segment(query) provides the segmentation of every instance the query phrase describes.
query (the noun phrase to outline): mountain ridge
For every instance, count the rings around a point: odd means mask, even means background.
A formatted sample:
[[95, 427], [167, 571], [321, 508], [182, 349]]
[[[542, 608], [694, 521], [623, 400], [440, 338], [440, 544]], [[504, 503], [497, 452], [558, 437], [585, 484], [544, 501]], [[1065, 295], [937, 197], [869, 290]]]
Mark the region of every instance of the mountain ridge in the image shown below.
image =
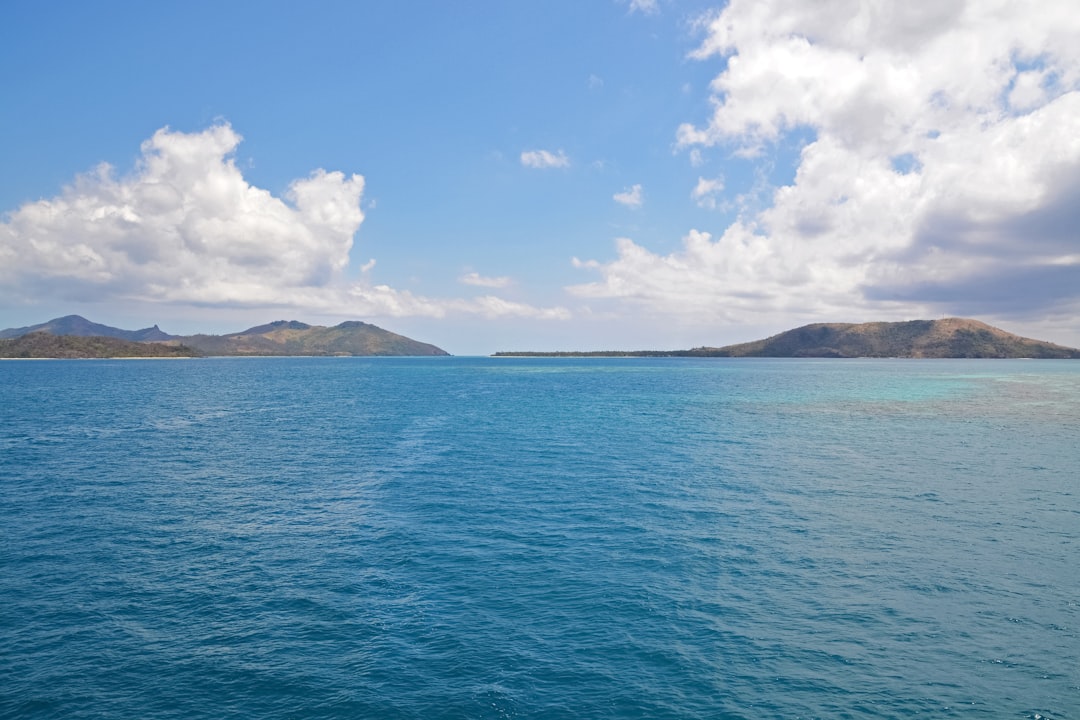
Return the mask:
[[19, 328], [10, 328], [0, 331], [0, 339], [10, 339], [36, 332], [46, 332], [53, 335], [87, 337], [109, 337], [136, 342], [172, 340], [180, 337], [163, 332], [156, 324], [151, 327], [138, 330], [124, 330], [90, 321], [78, 315], [67, 315], [36, 325]]
[[688, 350], [661, 351], [537, 352], [498, 352], [494, 356], [571, 357], [765, 357], [846, 358], [863, 357], [886, 358], [1019, 358], [1080, 359], [1080, 350], [1016, 335], [976, 320], [964, 318], [945, 318], [938, 320], [918, 320], [897, 322], [843, 323], [815, 323], [788, 330], [760, 340], [719, 347], [705, 346]]
[[[0, 330], [0, 340], [11, 340], [37, 333], [62, 337], [101, 337], [137, 343], [155, 343], [170, 347], [188, 347], [198, 354], [215, 356], [444, 356], [449, 354], [437, 346], [412, 339], [361, 321], [346, 321], [334, 327], [315, 326], [293, 320], [280, 320], [224, 335], [199, 334], [184, 336], [165, 333], [158, 326], [132, 331], [95, 323], [77, 315], [68, 315], [33, 326]], [[58, 349], [61, 345], [39, 341], [37, 347]], [[94, 347], [83, 343], [83, 349]]]
[[901, 322], [841, 323], [816, 323], [797, 328], [760, 340], [717, 348], [718, 356], [739, 357], [839, 357], [974, 358], [1044, 358], [1073, 359], [1080, 358], [1080, 350], [1016, 335], [974, 319], [960, 318], [945, 318], [938, 320], [917, 320]]

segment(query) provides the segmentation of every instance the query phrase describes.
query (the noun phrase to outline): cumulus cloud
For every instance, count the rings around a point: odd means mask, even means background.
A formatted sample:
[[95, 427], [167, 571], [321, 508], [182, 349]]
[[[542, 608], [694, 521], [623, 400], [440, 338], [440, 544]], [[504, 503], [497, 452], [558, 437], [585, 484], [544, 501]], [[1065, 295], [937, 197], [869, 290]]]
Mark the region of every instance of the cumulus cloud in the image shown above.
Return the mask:
[[691, 197], [701, 207], [709, 209], [715, 209], [717, 205], [717, 196], [724, 190], [724, 182], [722, 178], [716, 178], [708, 179], [700, 176], [697, 183], [691, 193]]
[[513, 282], [511, 278], [506, 276], [494, 277], [488, 277], [482, 276], [475, 272], [469, 272], [459, 277], [459, 282], [468, 285], [473, 286], [493, 288], [504, 288], [510, 286]]
[[613, 195], [614, 201], [627, 207], [634, 209], [639, 208], [643, 205], [644, 201], [643, 189], [641, 184], [636, 184], [631, 187], [626, 189], [622, 192]]
[[520, 156], [521, 164], [526, 167], [539, 169], [552, 168], [564, 168], [569, 166], [570, 162], [569, 158], [561, 149], [554, 153], [543, 149], [539, 150], [523, 151]]
[[[1069, 284], [1080, 249], [1080, 81], [1080, 15], [1069, 0], [1046, 0], [1035, 14], [1021, 3], [950, 0], [934, 3], [836, 1], [813, 5], [796, 0], [732, 0], [723, 10], [700, 20], [704, 40], [691, 57], [721, 66], [710, 87], [711, 113], [705, 122], [680, 126], [676, 144], [691, 152], [713, 147], [754, 159], [795, 132], [811, 139], [802, 147], [792, 182], [767, 190], [765, 206], [746, 209], [735, 223], [713, 235], [693, 229], [676, 252], [660, 256], [626, 238], [617, 242], [617, 258], [594, 266], [601, 279], [572, 289], [581, 296], [624, 298], [667, 310], [702, 306], [759, 311], [784, 308], [851, 314], [999, 309], [1012, 299], [1038, 313], [1065, 312], [1080, 306], [1080, 285]], [[693, 199], [712, 198], [700, 180]], [[1048, 279], [1041, 292], [1031, 292], [1043, 275]], [[973, 291], [979, 286], [996, 287], [995, 293]]]
[[[123, 301], [233, 307], [288, 307], [325, 313], [385, 316], [417, 315], [440, 317], [451, 311], [491, 315], [492, 301], [427, 298], [367, 281], [375, 260], [363, 264], [360, 281], [349, 281], [345, 275], [355, 235], [365, 217], [360, 207], [365, 178], [321, 169], [291, 183], [282, 199], [245, 181], [232, 156], [242, 137], [224, 122], [197, 133], [182, 133], [163, 128], [142, 144], [141, 155], [132, 173], [121, 177], [107, 164], [79, 177], [56, 197], [26, 204], [9, 213], [0, 225], [0, 292], [10, 301], [40, 298], [72, 302]], [[509, 304], [499, 312], [545, 318], [545, 310]]]
[[[570, 287], [571, 294], [585, 298], [616, 298], [651, 310], [673, 315], [694, 317], [703, 323], [738, 322], [750, 313], [798, 314], [842, 307], [845, 299], [842, 287], [826, 294], [810, 287], [817, 278], [794, 257], [788, 259], [776, 253], [765, 238], [755, 235], [749, 228], [736, 224], [718, 239], [708, 233], [692, 229], [683, 239], [681, 250], [665, 255], [657, 254], [625, 237], [616, 241], [617, 259], [606, 263], [574, 259], [576, 267], [600, 272], [602, 280]], [[795, 290], [782, 295], [775, 292], [776, 287], [789, 287]]]
[[231, 157], [241, 137], [226, 123], [190, 135], [162, 128], [143, 144], [141, 157], [133, 174], [119, 179], [111, 167], [103, 164], [65, 189], [60, 196], [24, 205], [8, 215], [0, 242], [19, 259], [5, 268], [9, 279], [91, 299], [106, 295], [120, 295], [141, 300], [198, 302], [203, 303], [268, 301], [277, 290], [322, 286], [340, 274], [347, 263], [354, 235], [365, 217], [358, 206], [364, 189], [364, 177], [320, 170], [289, 185], [285, 201], [247, 183]]

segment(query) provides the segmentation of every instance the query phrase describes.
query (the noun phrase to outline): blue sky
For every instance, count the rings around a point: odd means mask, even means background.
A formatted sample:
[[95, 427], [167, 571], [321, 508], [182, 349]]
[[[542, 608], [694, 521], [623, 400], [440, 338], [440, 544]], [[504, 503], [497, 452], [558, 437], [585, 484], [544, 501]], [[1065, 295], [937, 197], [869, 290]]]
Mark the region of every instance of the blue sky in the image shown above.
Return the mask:
[[513, 349], [676, 348], [744, 341], [809, 322], [971, 316], [1032, 336], [1080, 346], [1080, 24], [1070, 3], [1047, 0], [1036, 15], [1020, 2], [827, 2], [813, 7], [791, 0], [721, 3], [635, 0], [580, 2], [54, 3], [7, 1], [0, 15], [0, 327], [27, 325], [70, 312], [129, 329], [156, 323], [169, 332], [227, 332], [279, 318], [326, 324], [359, 318], [466, 355]]

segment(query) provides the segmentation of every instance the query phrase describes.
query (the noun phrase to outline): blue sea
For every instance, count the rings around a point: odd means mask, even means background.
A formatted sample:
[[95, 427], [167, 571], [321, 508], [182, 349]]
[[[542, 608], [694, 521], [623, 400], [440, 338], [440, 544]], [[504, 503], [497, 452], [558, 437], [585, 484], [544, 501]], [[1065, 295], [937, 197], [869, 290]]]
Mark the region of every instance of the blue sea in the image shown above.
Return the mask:
[[400, 358], [396, 357], [0, 362], [0, 718], [610, 718], [1080, 718], [1080, 363], [1070, 361]]

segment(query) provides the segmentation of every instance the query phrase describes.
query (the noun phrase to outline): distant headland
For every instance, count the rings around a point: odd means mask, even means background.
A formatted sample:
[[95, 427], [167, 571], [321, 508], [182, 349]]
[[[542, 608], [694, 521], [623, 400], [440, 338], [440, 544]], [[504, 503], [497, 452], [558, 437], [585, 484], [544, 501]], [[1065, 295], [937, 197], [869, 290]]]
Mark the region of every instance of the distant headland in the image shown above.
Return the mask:
[[0, 331], [0, 358], [93, 358], [235, 356], [447, 356], [447, 352], [433, 345], [417, 341], [364, 322], [348, 321], [332, 327], [314, 326], [295, 321], [278, 321], [226, 335], [199, 334], [189, 336], [169, 335], [155, 326], [139, 330], [124, 330], [92, 322], [78, 315], [69, 315], [37, 325]]
[[1080, 359], [1080, 350], [1018, 336], [976, 320], [959, 318], [900, 322], [840, 323], [816, 323], [797, 328], [757, 341], [720, 347], [701, 347], [688, 350], [661, 351], [535, 352], [497, 352], [494, 357], [750, 357], [803, 358], [1011, 358]]

